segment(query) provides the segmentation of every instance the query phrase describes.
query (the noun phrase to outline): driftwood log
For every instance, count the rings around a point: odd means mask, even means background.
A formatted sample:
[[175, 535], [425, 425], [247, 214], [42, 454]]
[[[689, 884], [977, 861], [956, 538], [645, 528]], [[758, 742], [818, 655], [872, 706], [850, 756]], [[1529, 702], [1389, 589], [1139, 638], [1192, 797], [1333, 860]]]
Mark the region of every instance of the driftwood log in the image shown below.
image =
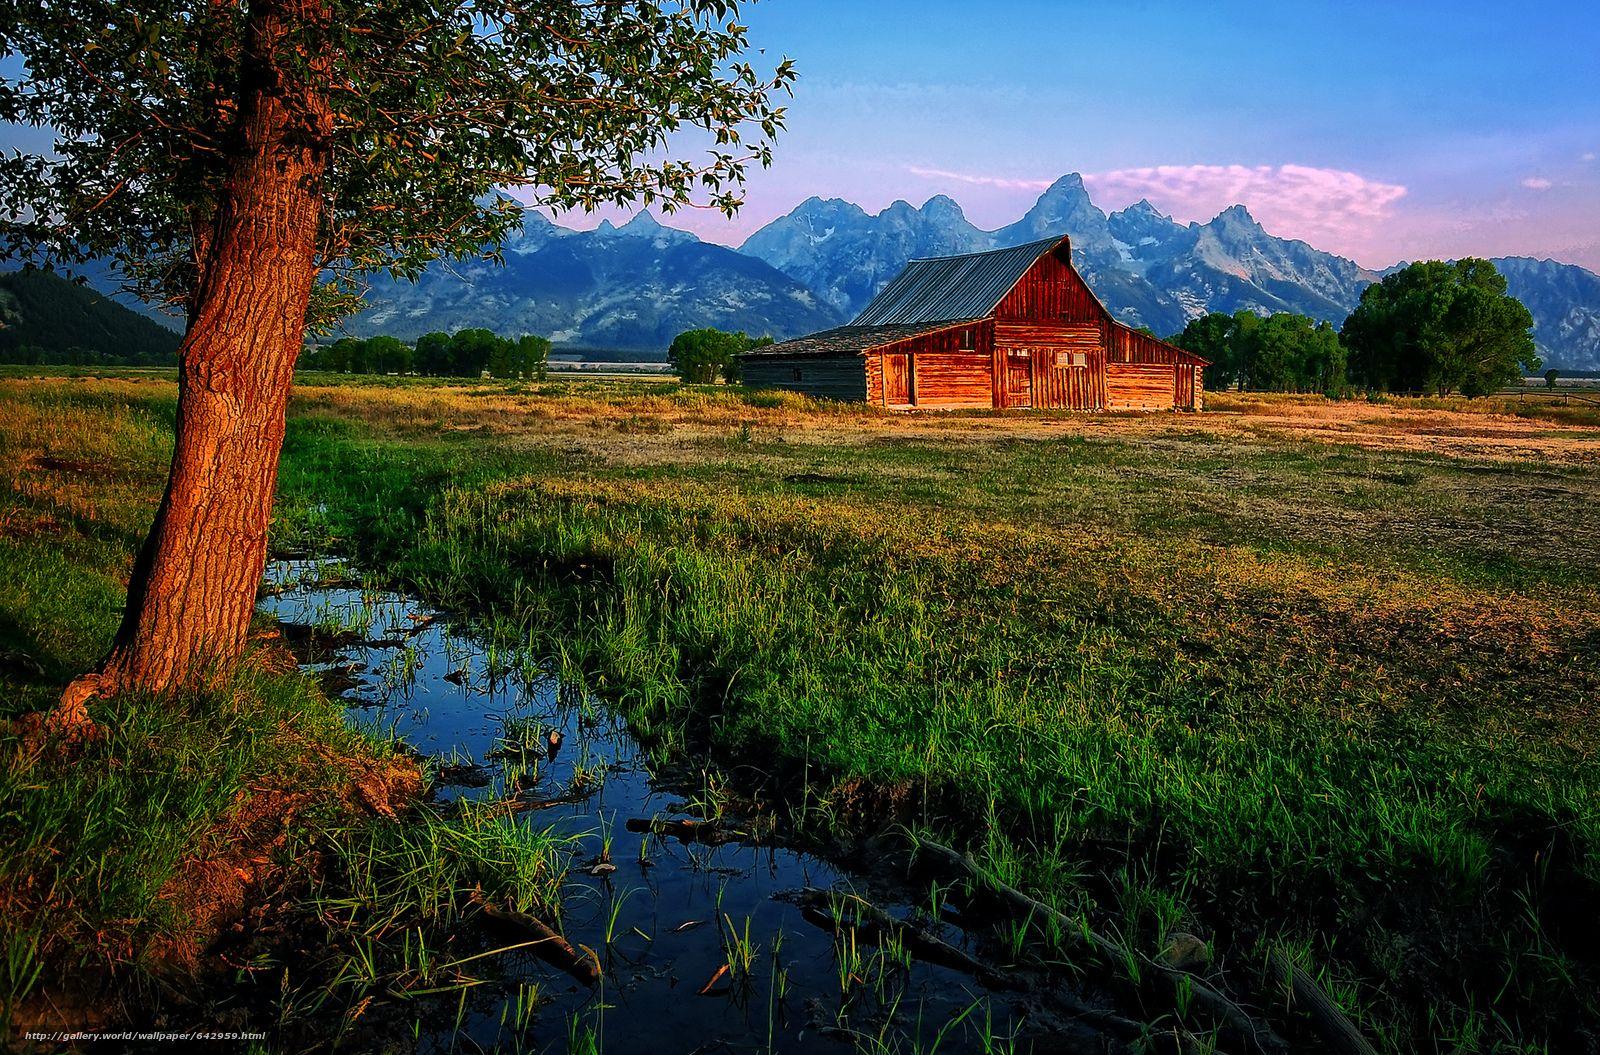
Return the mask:
[[1175, 1000], [1180, 992], [1187, 992], [1189, 1002], [1266, 1055], [1283, 1055], [1289, 1050], [1285, 1041], [1266, 1025], [1255, 1020], [1233, 1001], [1194, 974], [1157, 963], [1090, 929], [1082, 920], [1071, 917], [986, 873], [967, 855], [936, 842], [923, 840], [918, 842], [918, 851], [991, 890], [1018, 913], [1052, 920], [1067, 940], [1112, 967], [1119, 968], [1136, 965], [1163, 984]]
[[586, 986], [592, 988], [600, 983], [602, 973], [598, 960], [588, 949], [581, 953], [562, 936], [533, 915], [501, 907], [480, 899], [478, 903], [484, 916], [498, 923], [533, 935], [534, 942], [530, 947], [543, 959], [564, 971]]
[[1354, 1024], [1307, 972], [1278, 951], [1268, 956], [1268, 967], [1292, 1005], [1303, 1010], [1309, 1018], [1314, 1031], [1327, 1049], [1335, 1055], [1377, 1055], [1376, 1049], [1365, 1039]]

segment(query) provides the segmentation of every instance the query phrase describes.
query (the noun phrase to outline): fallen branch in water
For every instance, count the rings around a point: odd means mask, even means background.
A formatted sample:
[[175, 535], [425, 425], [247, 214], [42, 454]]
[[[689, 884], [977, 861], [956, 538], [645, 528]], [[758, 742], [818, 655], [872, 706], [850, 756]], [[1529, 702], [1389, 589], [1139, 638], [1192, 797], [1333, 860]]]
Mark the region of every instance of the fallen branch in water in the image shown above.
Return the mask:
[[1131, 966], [1147, 970], [1171, 989], [1175, 1000], [1184, 993], [1191, 1004], [1248, 1041], [1259, 1051], [1273, 1055], [1289, 1051], [1286, 1042], [1267, 1026], [1256, 1021], [1234, 1002], [1196, 975], [1159, 964], [1092, 930], [1080, 919], [1075, 919], [984, 872], [968, 855], [932, 841], [919, 840], [917, 849], [990, 889], [1019, 913], [1052, 920], [1065, 938], [1113, 967], [1124, 968]]
[[[913, 956], [925, 962], [970, 974], [991, 989], [1024, 990], [1029, 986], [1016, 976], [1002, 971], [943, 939], [927, 928], [892, 914], [855, 894], [829, 891], [808, 887], [776, 896], [800, 906], [804, 918], [825, 929], [851, 925], [875, 934], [895, 935]], [[1143, 1025], [1104, 1009], [1089, 1006], [1070, 993], [1051, 993], [1053, 1002], [1073, 1019], [1102, 1032], [1126, 1037], [1140, 1035], [1144, 1030]], [[841, 907], [854, 917], [852, 921], [835, 914], [835, 907]]]
[[[853, 894], [806, 887], [777, 896], [801, 907], [811, 921], [829, 929], [840, 926], [851, 926], [871, 932], [896, 936], [913, 955], [926, 962], [971, 974], [996, 988], [1014, 988], [1018, 985], [969, 953], [947, 942], [926, 928], [895, 916]], [[847, 910], [854, 920], [839, 914], [838, 909]]]
[[1275, 951], [1268, 956], [1268, 969], [1283, 988], [1291, 1003], [1305, 1010], [1318, 1037], [1333, 1055], [1377, 1055], [1376, 1050], [1361, 1034], [1355, 1025], [1307, 972], [1281, 953]]
[[484, 916], [498, 923], [520, 929], [534, 936], [535, 941], [530, 947], [547, 962], [565, 971], [587, 987], [593, 987], [599, 984], [602, 974], [598, 959], [593, 952], [586, 949], [581, 954], [561, 935], [531, 914], [499, 907], [478, 897], [476, 900]]
[[580, 789], [572, 789], [552, 797], [540, 799], [534, 798], [517, 797], [506, 800], [512, 812], [535, 811], [565, 805], [580, 803], [592, 797], [598, 791], [598, 785], [587, 785]]
[[673, 837], [684, 843], [699, 843], [714, 845], [741, 840], [748, 837], [746, 833], [727, 828], [714, 821], [699, 821], [682, 819], [632, 818], [626, 821], [626, 830], [633, 833], [648, 833], [663, 837]]

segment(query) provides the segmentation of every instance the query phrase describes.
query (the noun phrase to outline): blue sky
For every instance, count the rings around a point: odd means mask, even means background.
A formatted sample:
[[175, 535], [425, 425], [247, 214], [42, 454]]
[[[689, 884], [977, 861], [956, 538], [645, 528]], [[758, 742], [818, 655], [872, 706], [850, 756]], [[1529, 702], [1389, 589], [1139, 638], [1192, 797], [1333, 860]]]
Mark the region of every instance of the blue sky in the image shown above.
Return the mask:
[[796, 59], [801, 75], [775, 168], [753, 179], [746, 214], [731, 226], [709, 216], [679, 214], [668, 221], [730, 243], [810, 194], [848, 198], [876, 211], [899, 197], [918, 204], [934, 193], [950, 193], [980, 226], [997, 226], [1018, 216], [1049, 180], [1069, 170], [1084, 173], [1098, 204], [1113, 209], [1144, 196], [1182, 220], [1204, 220], [1234, 200], [1245, 201], [1269, 229], [1378, 265], [1425, 255], [1524, 253], [1600, 265], [1600, 3], [1384, 3], [948, 2], [765, 0], [747, 11], [755, 43]]
[[[1084, 174], [1096, 202], [1109, 211], [1145, 196], [1181, 220], [1205, 220], [1236, 200], [1247, 204], [1268, 229], [1378, 266], [1426, 256], [1523, 254], [1600, 265], [1600, 3], [1365, 2], [1002, 2], [925, 0], [762, 0], [744, 11], [755, 45], [796, 60], [801, 75], [774, 169], [753, 174], [745, 210], [732, 224], [706, 212], [680, 212], [666, 221], [731, 245], [810, 195], [848, 198], [875, 212], [899, 198], [919, 204], [938, 192], [955, 197], [979, 226], [996, 227], [1017, 218], [1052, 179], [1071, 170]], [[0, 128], [0, 146], [38, 146], [38, 136]], [[599, 217], [563, 217], [560, 222], [587, 227]]]

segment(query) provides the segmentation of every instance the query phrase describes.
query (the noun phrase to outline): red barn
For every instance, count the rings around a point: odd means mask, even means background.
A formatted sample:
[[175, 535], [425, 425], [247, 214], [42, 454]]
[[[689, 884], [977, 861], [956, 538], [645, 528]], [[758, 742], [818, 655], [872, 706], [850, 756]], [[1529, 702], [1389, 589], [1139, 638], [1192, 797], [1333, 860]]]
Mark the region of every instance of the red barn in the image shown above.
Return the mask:
[[1071, 265], [1069, 240], [1063, 237], [982, 253], [911, 261], [850, 324], [752, 351], [742, 356], [743, 382], [752, 387], [784, 389], [829, 398], [866, 402], [894, 409], [1014, 408], [1019, 407], [1106, 410], [1201, 409], [1204, 359], [1113, 320]]

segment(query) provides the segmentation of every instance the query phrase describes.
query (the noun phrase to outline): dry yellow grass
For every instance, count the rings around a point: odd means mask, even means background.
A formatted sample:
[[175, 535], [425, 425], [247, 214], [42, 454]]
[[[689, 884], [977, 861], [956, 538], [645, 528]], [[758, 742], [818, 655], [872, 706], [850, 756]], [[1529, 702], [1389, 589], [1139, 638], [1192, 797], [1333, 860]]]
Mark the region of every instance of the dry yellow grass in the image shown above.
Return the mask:
[[[305, 385], [297, 389], [297, 405], [305, 411], [331, 413], [407, 430], [477, 431], [500, 436], [526, 433], [569, 438], [581, 446], [617, 449], [615, 444], [594, 444], [595, 434], [610, 431], [657, 438], [652, 443], [673, 445], [743, 427], [800, 441], [852, 443], [878, 436], [973, 441], [1056, 438], [1064, 436], [1147, 438], [1207, 436], [1235, 440], [1297, 440], [1492, 460], [1541, 460], [1560, 465], [1600, 465], [1600, 426], [1516, 415], [1514, 402], [1393, 399], [1380, 403], [1328, 400], [1317, 396], [1211, 393], [1204, 414], [1076, 414], [1027, 412], [891, 413], [860, 405], [820, 403], [793, 396], [770, 396], [771, 405], [752, 404], [721, 392], [693, 390], [651, 394], [634, 385], [585, 384], [570, 385], [557, 400], [476, 385], [391, 388]], [[618, 452], [620, 457], [638, 457], [638, 451]]]

